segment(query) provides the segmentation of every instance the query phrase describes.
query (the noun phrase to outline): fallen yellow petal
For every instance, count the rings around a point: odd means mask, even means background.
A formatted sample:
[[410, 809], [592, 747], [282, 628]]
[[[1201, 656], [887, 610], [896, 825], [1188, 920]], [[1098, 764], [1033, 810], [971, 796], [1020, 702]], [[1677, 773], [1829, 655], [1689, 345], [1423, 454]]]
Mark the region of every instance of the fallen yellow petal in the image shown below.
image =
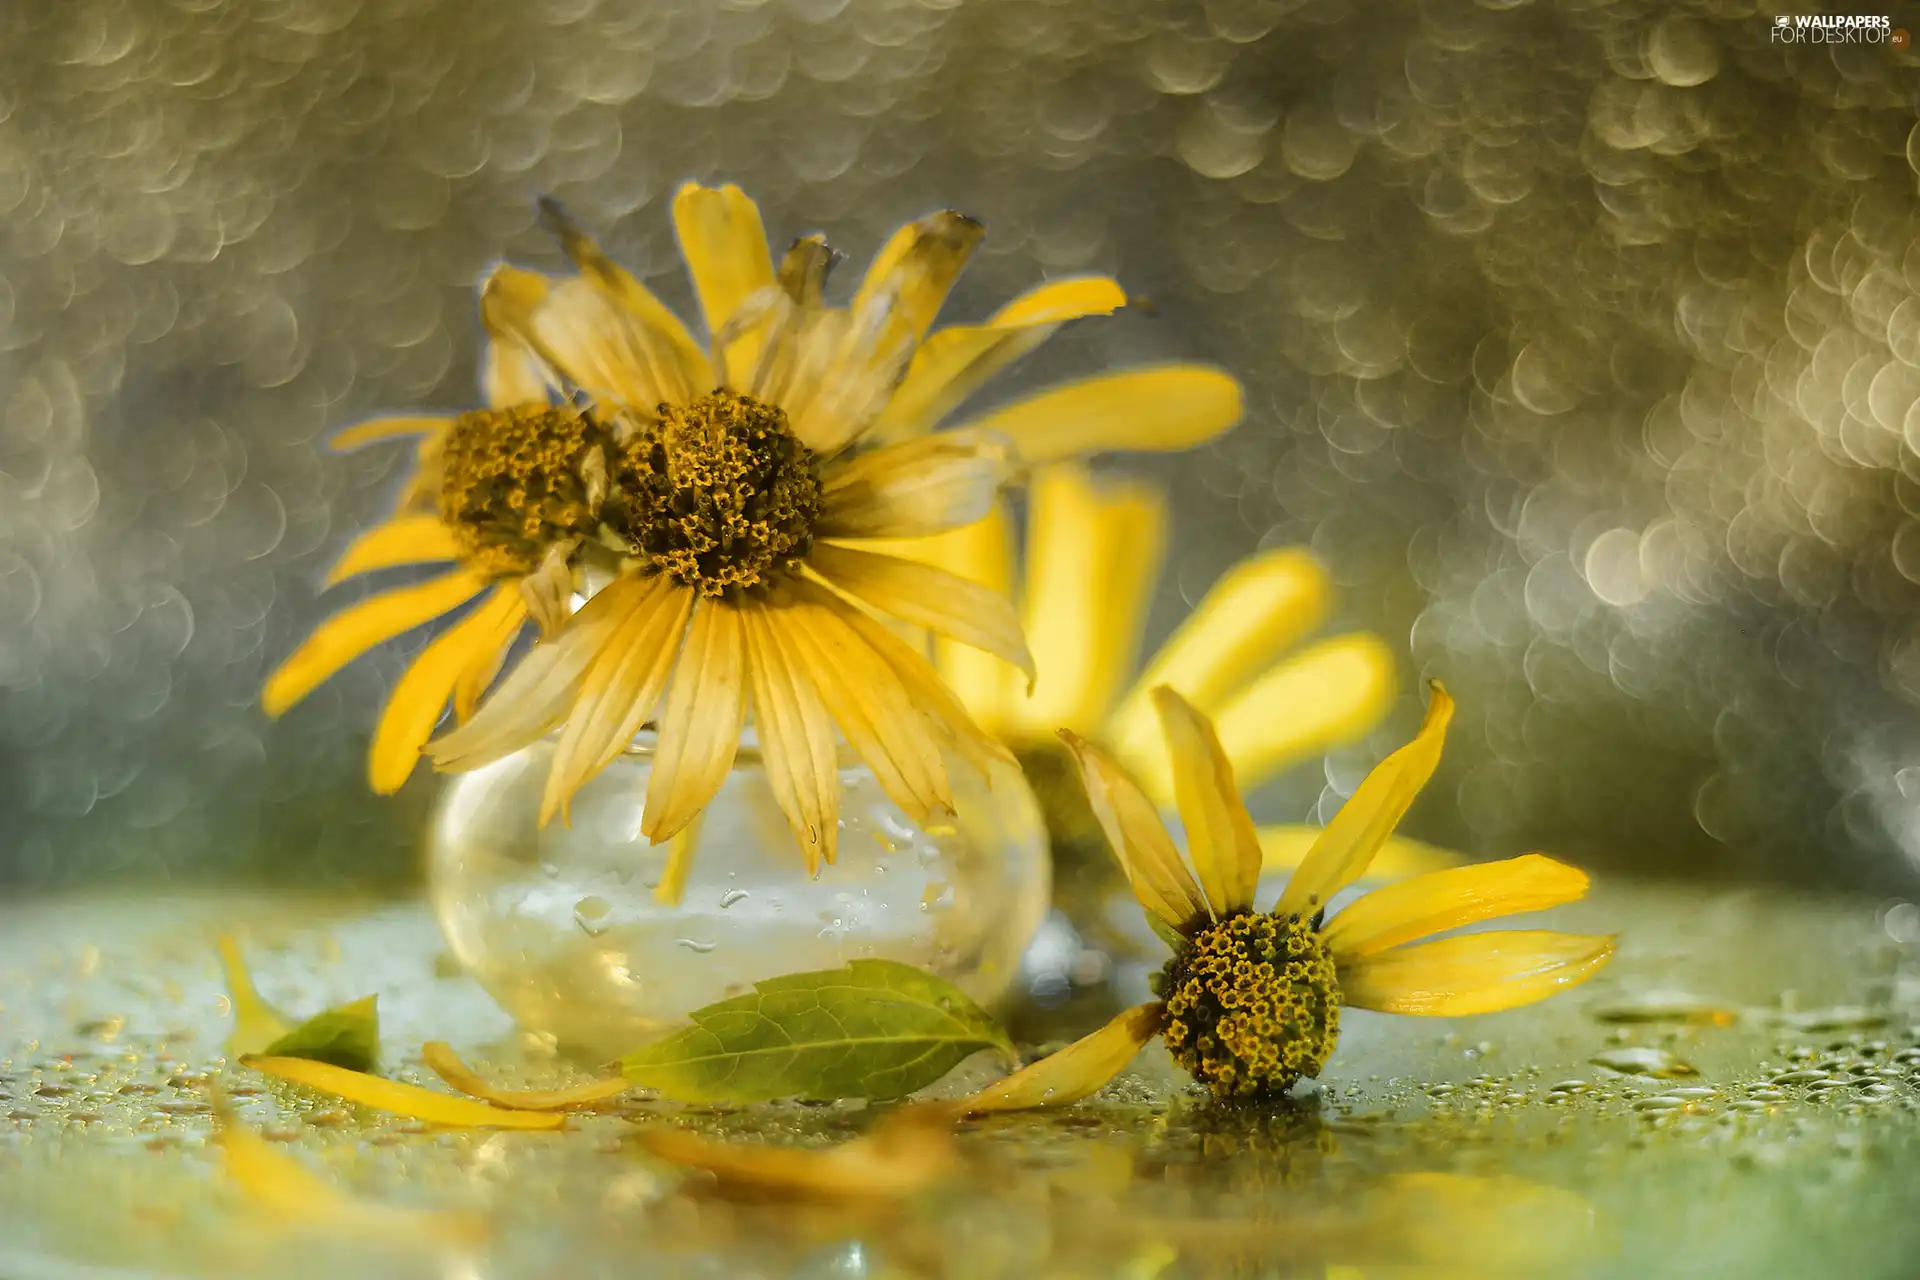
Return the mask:
[[715, 1176], [718, 1192], [737, 1198], [831, 1201], [871, 1201], [903, 1199], [948, 1176], [959, 1164], [950, 1131], [957, 1110], [943, 1103], [904, 1107], [883, 1119], [865, 1136], [820, 1151], [722, 1142], [680, 1129], [641, 1129], [636, 1139], [651, 1155], [674, 1164], [703, 1170]]
[[1127, 1010], [1099, 1030], [954, 1104], [968, 1114], [1064, 1106], [1093, 1095], [1130, 1063], [1165, 1023], [1165, 1006], [1157, 1001]]
[[448, 1127], [553, 1130], [564, 1127], [565, 1116], [557, 1113], [507, 1110], [408, 1084], [305, 1059], [243, 1055], [241, 1065], [369, 1107]]
[[234, 1017], [234, 1027], [226, 1045], [227, 1052], [234, 1056], [261, 1051], [286, 1034], [290, 1027], [281, 1015], [261, 998], [251, 979], [236, 939], [225, 933], [215, 940]]
[[631, 1090], [634, 1086], [623, 1078], [597, 1080], [583, 1085], [557, 1090], [505, 1090], [490, 1085], [467, 1066], [447, 1043], [427, 1042], [423, 1047], [423, 1057], [427, 1065], [452, 1088], [501, 1108], [529, 1111], [555, 1111], [607, 1101]]
[[270, 1145], [223, 1110], [217, 1112], [215, 1139], [221, 1153], [221, 1168], [254, 1207], [299, 1227], [321, 1227], [361, 1235], [433, 1237], [446, 1242], [473, 1243], [488, 1235], [488, 1223], [473, 1213], [400, 1209], [360, 1200], [310, 1172], [302, 1163]]

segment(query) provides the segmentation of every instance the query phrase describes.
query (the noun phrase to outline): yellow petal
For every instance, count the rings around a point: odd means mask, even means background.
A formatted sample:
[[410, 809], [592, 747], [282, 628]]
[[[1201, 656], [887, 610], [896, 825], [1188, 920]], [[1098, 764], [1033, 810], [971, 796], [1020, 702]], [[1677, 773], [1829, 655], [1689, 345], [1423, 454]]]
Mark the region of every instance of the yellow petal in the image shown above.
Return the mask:
[[1124, 1011], [1101, 1029], [975, 1093], [955, 1104], [974, 1114], [1069, 1105], [1093, 1095], [1127, 1066], [1166, 1023], [1165, 1006], [1157, 1001]]
[[1164, 686], [1154, 689], [1154, 701], [1162, 722], [1173, 766], [1175, 796], [1187, 837], [1188, 852], [1210, 904], [1219, 916], [1251, 908], [1262, 863], [1262, 853], [1255, 827], [1241, 799], [1230, 765], [1209, 721], [1175, 691]]
[[393, 794], [407, 781], [461, 676], [480, 662], [498, 659], [506, 639], [526, 615], [518, 588], [512, 585], [496, 586], [485, 602], [428, 646], [410, 665], [391, 693], [374, 734], [369, 753], [369, 779], [375, 794]]
[[224, 1107], [217, 1106], [214, 1140], [220, 1150], [222, 1171], [245, 1196], [250, 1206], [298, 1227], [318, 1228], [355, 1237], [422, 1237], [463, 1245], [485, 1239], [489, 1229], [485, 1219], [473, 1213], [410, 1210], [358, 1199], [308, 1171], [304, 1165], [237, 1122]]
[[[1407, 837], [1397, 835], [1389, 838], [1377, 853], [1367, 869], [1366, 878], [1387, 881], [1397, 880], [1463, 865], [1467, 860], [1460, 854]], [[1321, 828], [1302, 825], [1280, 824], [1259, 827], [1258, 832], [1263, 854], [1263, 874], [1295, 869], [1302, 863], [1321, 833]]]
[[823, 513], [815, 531], [821, 536], [845, 538], [910, 538], [940, 533], [985, 518], [1014, 463], [1004, 438], [977, 432], [945, 432], [863, 453], [823, 476]]
[[336, 451], [350, 451], [371, 443], [413, 436], [434, 436], [445, 432], [455, 420], [448, 415], [426, 416], [413, 415], [376, 418], [338, 431], [330, 437], [329, 446]]
[[216, 939], [216, 947], [220, 960], [234, 1018], [233, 1030], [226, 1043], [226, 1053], [236, 1056], [264, 1049], [282, 1037], [291, 1028], [288, 1022], [260, 996], [252, 980], [236, 939], [232, 936], [223, 934]]
[[1234, 566], [1212, 587], [1149, 664], [1114, 715], [1106, 737], [1123, 759], [1152, 753], [1158, 728], [1151, 703], [1151, 688], [1163, 684], [1173, 687], [1198, 708], [1212, 715], [1255, 676], [1278, 660], [1288, 649], [1324, 624], [1331, 598], [1331, 586], [1323, 567], [1310, 553], [1290, 546], [1251, 557]]
[[1482, 932], [1390, 949], [1340, 966], [1341, 1003], [1382, 1012], [1426, 1016], [1462, 1016], [1493, 1012], [1536, 1002], [1584, 982], [1602, 967], [1615, 951], [1615, 940], [1610, 937], [1535, 930]]
[[844, 622], [885, 664], [901, 684], [909, 700], [933, 726], [941, 732], [950, 746], [983, 772], [989, 772], [995, 763], [1016, 765], [1012, 752], [978, 726], [957, 697], [942, 681], [923, 655], [905, 643], [882, 623], [858, 609], [847, 609], [840, 615]]
[[889, 320], [899, 324], [916, 342], [927, 333], [955, 282], [984, 235], [985, 228], [975, 220], [951, 210], [937, 212], [899, 228], [872, 262], [850, 308], [857, 315], [884, 311]]
[[921, 711], [889, 664], [852, 627], [860, 613], [816, 584], [799, 579], [786, 584], [778, 600], [778, 623], [787, 631], [789, 656], [795, 660], [800, 675], [810, 682], [849, 744], [868, 765], [884, 791], [918, 823], [953, 812], [952, 792], [945, 765]]
[[1202, 918], [1212, 919], [1212, 911], [1149, 800], [1110, 756], [1069, 731], [1059, 734], [1073, 756], [1093, 810], [1140, 904], [1175, 930], [1186, 933]]
[[453, 691], [453, 704], [456, 721], [461, 724], [471, 717], [480, 699], [499, 672], [514, 641], [527, 619], [527, 610], [524, 598], [517, 587], [513, 591], [513, 605], [497, 619], [497, 628], [489, 644], [476, 643], [471, 660], [456, 676]]
[[1109, 315], [1127, 303], [1126, 295], [1117, 283], [1103, 276], [1051, 281], [1010, 302], [981, 326], [952, 326], [933, 333], [916, 352], [905, 377], [872, 429], [881, 438], [903, 438], [929, 430], [966, 398], [1002, 370], [1040, 346], [1066, 322], [1087, 316]]
[[525, 1111], [556, 1111], [605, 1102], [630, 1091], [633, 1086], [623, 1078], [602, 1079], [569, 1088], [554, 1090], [504, 1090], [491, 1085], [471, 1070], [447, 1043], [427, 1042], [423, 1047], [423, 1061], [450, 1087], [497, 1107]]
[[660, 905], [678, 907], [683, 900], [686, 886], [699, 845], [703, 814], [694, 817], [668, 840], [668, 852], [662, 877], [652, 892], [655, 900]]
[[704, 599], [695, 607], [680, 664], [666, 700], [644, 807], [642, 831], [653, 844], [665, 841], [701, 811], [722, 786], [735, 758], [745, 718], [747, 685], [743, 633], [739, 610], [717, 599]]
[[[709, 335], [717, 337], [748, 299], [763, 289], [778, 287], [760, 211], [738, 186], [730, 185], [715, 189], [688, 182], [675, 193], [672, 214], [679, 243], [704, 314]], [[763, 338], [757, 333], [744, 334], [730, 343], [727, 352], [715, 352], [724, 368], [753, 369]]]
[[495, 335], [489, 340], [482, 362], [482, 392], [488, 405], [498, 410], [534, 404], [547, 404], [550, 399], [549, 374], [543, 362], [520, 341], [508, 335]]
[[1583, 872], [1536, 853], [1508, 860], [1435, 872], [1372, 891], [1343, 909], [1323, 926], [1322, 937], [1339, 961], [1346, 962], [1444, 931], [1491, 918], [1544, 909], [1580, 899], [1589, 887], [1589, 877]]
[[562, 1114], [504, 1110], [478, 1102], [307, 1059], [276, 1057], [250, 1056], [241, 1058], [242, 1065], [362, 1105], [448, 1127], [548, 1130], [563, 1128], [566, 1119]]
[[575, 278], [558, 283], [531, 316], [532, 344], [572, 383], [596, 398], [612, 401], [650, 420], [660, 403], [687, 403], [695, 396], [685, 370], [668, 344], [647, 332], [635, 318], [589, 279]]
[[901, 1199], [914, 1195], [958, 1169], [958, 1159], [950, 1133], [954, 1110], [938, 1104], [903, 1107], [878, 1121], [867, 1135], [823, 1150], [772, 1147], [761, 1143], [730, 1143], [717, 1141], [683, 1130], [647, 1127], [636, 1132], [636, 1141], [656, 1158], [712, 1174], [722, 1195], [745, 1199], [869, 1202]]
[[766, 775], [775, 799], [800, 844], [809, 876], [816, 873], [821, 862], [832, 863], [836, 857], [839, 815], [839, 789], [833, 722], [813, 685], [802, 675], [781, 631], [781, 618], [761, 603], [748, 601], [742, 609], [753, 710]]
[[988, 652], [1032, 675], [1033, 662], [1013, 606], [1007, 597], [959, 576], [925, 564], [822, 541], [816, 543], [808, 558], [808, 566], [835, 586], [882, 613]]
[[542, 825], [565, 808], [576, 791], [622, 752], [653, 713], [673, 669], [694, 603], [694, 593], [661, 575], [645, 580], [635, 604], [609, 636], [582, 681], [551, 763], [539, 819]]
[[422, 583], [374, 595], [329, 618], [268, 678], [262, 693], [262, 709], [269, 717], [278, 717], [342, 667], [377, 645], [453, 610], [488, 586], [487, 575], [476, 570], [462, 569]]
[[[1242, 786], [1252, 789], [1288, 766], [1366, 736], [1390, 708], [1397, 691], [1393, 653], [1378, 637], [1362, 633], [1336, 637], [1313, 645], [1287, 659], [1221, 706], [1201, 708], [1210, 714]], [[1139, 768], [1150, 793], [1162, 801], [1170, 796], [1170, 772], [1162, 749], [1127, 758]]]
[[[541, 199], [542, 216], [578, 269], [629, 321], [628, 329], [637, 340], [636, 349], [649, 363], [650, 381], [662, 389], [666, 400], [680, 404], [711, 389], [715, 381], [710, 363], [682, 321], [633, 275], [611, 260], [592, 237], [579, 228], [551, 198]], [[651, 411], [653, 405], [637, 406]]]
[[427, 746], [437, 768], [447, 772], [477, 769], [542, 738], [567, 719], [590, 667], [624, 620], [646, 597], [651, 580], [637, 575], [620, 574], [570, 618], [556, 637], [533, 647], [472, 718]]
[[437, 517], [430, 515], [415, 515], [396, 518], [372, 527], [358, 536], [328, 574], [324, 584], [331, 587], [352, 576], [392, 567], [458, 559], [460, 552], [452, 530]]
[[1453, 711], [1453, 701], [1437, 681], [1432, 683], [1426, 718], [1415, 740], [1376, 766], [1329, 823], [1286, 888], [1275, 908], [1278, 913], [1310, 916], [1323, 909], [1332, 896], [1363, 874], [1375, 853], [1393, 831], [1439, 763], [1445, 732]]
[[975, 420], [968, 426], [1005, 433], [1022, 459], [1036, 466], [1102, 451], [1178, 451], [1206, 442], [1238, 422], [1244, 409], [1239, 382], [1220, 370], [1198, 365], [1169, 365], [1108, 374], [1052, 388]]
[[1062, 726], [1086, 734], [1099, 734], [1118, 689], [1133, 669], [1145, 614], [1157, 578], [1165, 543], [1166, 515], [1164, 494], [1155, 486], [1119, 481], [1096, 484], [1082, 467], [1061, 465], [1036, 473], [1030, 489], [1023, 629], [1033, 647], [1037, 674], [1031, 697], [1014, 696], [1007, 716], [1022, 733], [1035, 738]]

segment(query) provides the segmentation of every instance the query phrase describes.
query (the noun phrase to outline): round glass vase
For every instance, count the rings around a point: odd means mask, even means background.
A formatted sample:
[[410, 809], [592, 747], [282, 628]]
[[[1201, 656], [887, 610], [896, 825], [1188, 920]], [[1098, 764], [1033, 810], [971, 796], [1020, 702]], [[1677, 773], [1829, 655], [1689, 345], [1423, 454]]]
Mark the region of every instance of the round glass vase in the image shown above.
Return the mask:
[[617, 1056], [677, 1025], [694, 1009], [747, 991], [756, 980], [873, 957], [900, 960], [943, 976], [985, 1005], [1015, 982], [1023, 952], [1045, 914], [1052, 887], [1044, 826], [1032, 793], [1017, 768], [997, 765], [988, 777], [961, 761], [949, 760], [957, 816], [949, 826], [921, 827], [887, 797], [872, 772], [843, 746], [840, 755], [841, 812], [837, 859], [809, 878], [798, 844], [774, 799], [750, 729], [730, 774], [691, 832], [692, 847], [676, 867], [675, 841], [652, 846], [640, 831], [653, 760], [653, 735], [644, 734], [572, 798], [570, 819], [538, 824], [539, 806], [555, 744], [552, 738], [444, 784], [429, 831], [429, 898], [455, 957], [527, 1032], [551, 1038], [560, 1049], [601, 1059]]

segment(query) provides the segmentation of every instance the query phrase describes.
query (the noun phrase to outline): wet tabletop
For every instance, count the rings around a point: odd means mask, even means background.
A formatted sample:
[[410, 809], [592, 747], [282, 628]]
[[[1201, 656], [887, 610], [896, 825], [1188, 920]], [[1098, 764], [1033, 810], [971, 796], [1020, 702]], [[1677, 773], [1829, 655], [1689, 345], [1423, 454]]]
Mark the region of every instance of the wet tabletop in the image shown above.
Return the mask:
[[[388, 1274], [482, 1277], [629, 1275], [1369, 1275], [1377, 1265], [1455, 1265], [1480, 1275], [1909, 1275], [1920, 1239], [1912, 1214], [1920, 1181], [1920, 967], [1913, 907], [1874, 901], [1613, 884], [1559, 915], [1556, 926], [1625, 932], [1618, 962], [1585, 989], [1543, 1006], [1478, 1019], [1424, 1022], [1348, 1012], [1341, 1047], [1317, 1087], [1292, 1106], [1223, 1111], [1188, 1090], [1157, 1046], [1094, 1102], [1061, 1112], [997, 1117], [961, 1126], [959, 1175], [900, 1203], [795, 1207], [719, 1200], [705, 1180], [649, 1159], [633, 1139], [642, 1126], [688, 1126], [749, 1141], [818, 1145], [862, 1132], [880, 1109], [857, 1104], [694, 1111], [639, 1097], [572, 1120], [561, 1134], [443, 1131], [278, 1085], [224, 1060], [227, 1003], [211, 940], [217, 929], [240, 928], [265, 995], [301, 1011], [378, 992], [387, 1073], [428, 1083], [420, 1043], [444, 1038], [504, 1085], [572, 1084], [592, 1071], [532, 1044], [448, 961], [422, 904], [253, 898], [85, 899], [9, 904], [0, 915], [0, 1275], [11, 1277]], [[377, 1204], [477, 1211], [491, 1224], [486, 1242], [452, 1249], [398, 1232], [375, 1237], [270, 1215], [229, 1181], [210, 1141], [214, 1087], [224, 1089], [244, 1122], [329, 1182]], [[990, 1079], [992, 1063], [971, 1061], [936, 1093]]]

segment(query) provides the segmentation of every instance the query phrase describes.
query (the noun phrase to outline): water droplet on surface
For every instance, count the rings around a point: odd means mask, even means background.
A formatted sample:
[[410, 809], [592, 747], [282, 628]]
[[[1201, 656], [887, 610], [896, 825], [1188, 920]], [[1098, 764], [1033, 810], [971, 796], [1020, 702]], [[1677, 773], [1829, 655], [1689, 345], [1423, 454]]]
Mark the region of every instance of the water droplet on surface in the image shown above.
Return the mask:
[[1598, 1021], [1611, 1024], [1677, 1023], [1687, 1025], [1732, 1025], [1737, 1019], [1736, 1012], [1686, 992], [1669, 990], [1648, 992], [1591, 1008], [1588, 1014]]
[[1666, 1050], [1653, 1047], [1629, 1046], [1604, 1050], [1588, 1059], [1594, 1064], [1626, 1075], [1640, 1075], [1658, 1079], [1684, 1078], [1698, 1075], [1697, 1069]]
[[719, 900], [719, 905], [722, 909], [726, 909], [751, 896], [748, 890], [734, 889], [726, 892]]
[[1816, 1033], [1877, 1028], [1887, 1025], [1890, 1019], [1887, 1013], [1858, 1006], [1835, 1006], [1827, 1008], [1774, 1015], [1779, 1024], [1803, 1032]]

